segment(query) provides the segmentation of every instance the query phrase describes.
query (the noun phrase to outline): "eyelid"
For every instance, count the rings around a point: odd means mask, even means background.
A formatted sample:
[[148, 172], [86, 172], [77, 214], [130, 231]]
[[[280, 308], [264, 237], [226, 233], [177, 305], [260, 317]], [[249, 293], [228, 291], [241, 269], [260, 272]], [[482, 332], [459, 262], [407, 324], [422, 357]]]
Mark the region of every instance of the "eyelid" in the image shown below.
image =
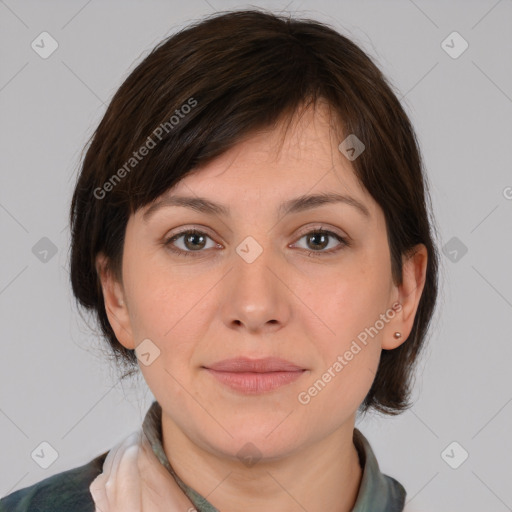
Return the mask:
[[298, 235], [298, 239], [305, 235], [310, 233], [319, 231], [324, 232], [329, 232], [333, 234], [342, 238], [348, 242], [351, 242], [351, 238], [344, 232], [339, 232], [338, 228], [327, 226], [323, 223], [312, 226], [308, 226], [302, 229], [301, 230]]
[[218, 235], [213, 235], [211, 230], [207, 227], [199, 224], [195, 224], [193, 225], [185, 226], [181, 228], [177, 228], [178, 230], [170, 234], [166, 234], [163, 238], [163, 243], [167, 242], [172, 238], [177, 237], [180, 235], [186, 234], [192, 232], [197, 232], [201, 234], [207, 235], [209, 237], [213, 240], [216, 238], [222, 238], [216, 236]]

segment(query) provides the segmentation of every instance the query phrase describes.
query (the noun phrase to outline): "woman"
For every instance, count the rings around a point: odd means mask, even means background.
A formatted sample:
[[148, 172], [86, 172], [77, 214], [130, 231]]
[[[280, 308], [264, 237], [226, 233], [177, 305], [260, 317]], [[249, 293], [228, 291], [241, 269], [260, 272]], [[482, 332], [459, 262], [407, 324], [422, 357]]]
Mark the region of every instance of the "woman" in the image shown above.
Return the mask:
[[429, 218], [427, 185], [413, 127], [387, 81], [366, 54], [350, 40], [324, 24], [253, 10], [216, 14], [164, 40], [127, 78], [112, 100], [89, 145], [71, 203], [71, 283], [79, 304], [95, 313], [114, 356], [128, 376], [139, 368], [155, 398], [140, 430], [89, 463], [16, 492], [0, 501], [0, 510], [157, 511], [402, 511], [407, 493], [399, 481], [382, 473], [367, 438], [354, 426], [356, 416], [372, 409], [392, 416], [408, 408], [413, 367], [423, 346], [436, 303], [438, 255]]

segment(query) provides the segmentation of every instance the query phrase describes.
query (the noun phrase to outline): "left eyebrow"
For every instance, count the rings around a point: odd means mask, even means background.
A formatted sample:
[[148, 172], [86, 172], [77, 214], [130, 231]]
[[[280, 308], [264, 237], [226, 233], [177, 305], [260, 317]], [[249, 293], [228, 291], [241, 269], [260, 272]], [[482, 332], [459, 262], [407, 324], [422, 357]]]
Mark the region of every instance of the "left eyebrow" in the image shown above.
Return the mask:
[[[342, 203], [353, 207], [361, 214], [367, 218], [370, 218], [370, 213], [367, 207], [362, 203], [353, 197], [336, 193], [330, 193], [326, 192], [321, 194], [305, 195], [286, 201], [279, 206], [278, 210], [278, 214], [285, 215], [302, 212], [316, 208], [325, 204]], [[186, 207], [204, 213], [227, 217], [231, 215], [228, 207], [205, 198], [199, 197], [177, 196], [166, 196], [149, 207], [143, 215], [143, 219], [146, 223], [155, 212], [163, 207], [170, 206]]]
[[336, 193], [330, 193], [326, 192], [324, 193], [309, 195], [304, 195], [285, 202], [279, 207], [279, 212], [285, 215], [293, 213], [297, 213], [315, 208], [325, 204], [343, 203], [353, 207], [358, 210], [358, 212], [368, 218], [370, 218], [370, 213], [367, 207], [362, 203], [353, 197]]

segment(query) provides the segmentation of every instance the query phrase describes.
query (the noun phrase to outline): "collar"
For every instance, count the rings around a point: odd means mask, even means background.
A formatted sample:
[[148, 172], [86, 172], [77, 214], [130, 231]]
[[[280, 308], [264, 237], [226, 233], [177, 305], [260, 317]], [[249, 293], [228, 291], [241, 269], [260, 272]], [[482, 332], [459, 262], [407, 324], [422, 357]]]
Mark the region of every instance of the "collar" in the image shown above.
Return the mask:
[[[352, 512], [363, 512], [371, 510], [373, 512], [402, 512], [404, 507], [406, 492], [403, 486], [395, 479], [381, 472], [375, 455], [367, 439], [358, 429], [354, 428], [353, 440], [359, 456], [360, 465], [363, 469], [362, 479], [356, 501]], [[181, 480], [172, 467], [164, 451], [162, 443], [162, 426], [161, 421], [162, 409], [158, 402], [154, 401], [147, 412], [143, 422], [142, 428], [149, 441], [156, 456], [160, 462], [172, 475], [181, 489], [194, 505], [198, 512], [219, 512], [215, 507], [196, 491]]]

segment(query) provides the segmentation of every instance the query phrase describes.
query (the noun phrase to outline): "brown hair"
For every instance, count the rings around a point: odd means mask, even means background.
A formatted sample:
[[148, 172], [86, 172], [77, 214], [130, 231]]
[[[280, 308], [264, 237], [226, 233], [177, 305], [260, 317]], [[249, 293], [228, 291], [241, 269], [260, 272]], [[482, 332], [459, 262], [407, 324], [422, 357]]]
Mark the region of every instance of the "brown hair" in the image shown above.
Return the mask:
[[438, 288], [438, 253], [432, 239], [433, 229], [427, 208], [428, 189], [416, 136], [407, 116], [384, 76], [372, 61], [358, 46], [329, 26], [310, 19], [295, 19], [260, 10], [246, 10], [214, 14], [187, 27], [158, 44], [125, 80], [112, 99], [103, 118], [89, 141], [72, 199], [70, 212], [71, 240], [70, 272], [73, 292], [79, 304], [94, 313], [118, 363], [130, 369], [122, 378], [138, 370], [136, 354], [119, 344], [106, 314], [101, 285], [95, 266], [96, 255], [101, 251], [108, 257], [110, 271], [120, 280], [125, 228], [130, 215], [153, 201], [194, 169], [207, 163], [259, 129], [268, 127], [297, 111], [299, 107], [325, 100], [337, 117], [343, 138], [354, 133], [365, 145], [365, 150], [352, 164], [357, 178], [381, 207], [385, 215], [394, 282], [400, 285], [402, 277], [402, 255], [407, 255], [416, 244], [423, 243], [428, 251], [426, 279], [411, 333], [407, 340], [394, 350], [383, 350], [375, 379], [360, 409], [364, 413], [370, 408], [388, 414], [396, 414], [409, 407], [410, 385], [414, 364], [422, 347], [434, 311]]

